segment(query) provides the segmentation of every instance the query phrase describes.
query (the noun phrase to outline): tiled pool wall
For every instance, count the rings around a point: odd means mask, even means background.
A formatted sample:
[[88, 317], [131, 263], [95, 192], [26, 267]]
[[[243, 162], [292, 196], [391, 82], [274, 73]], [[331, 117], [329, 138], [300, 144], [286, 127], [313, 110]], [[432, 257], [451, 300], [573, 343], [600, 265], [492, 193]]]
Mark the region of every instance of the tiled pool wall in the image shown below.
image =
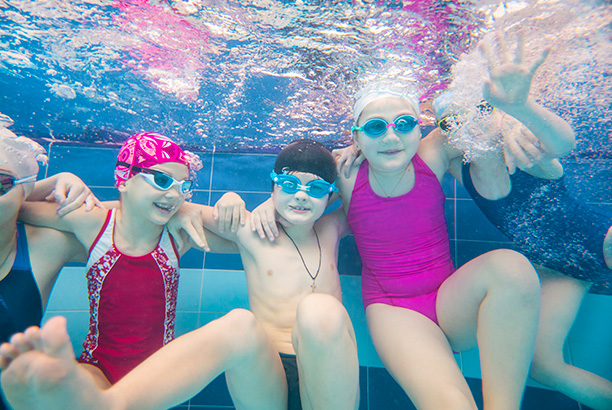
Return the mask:
[[[199, 251], [190, 251], [181, 260], [181, 274], [177, 318], [177, 336], [203, 325], [237, 307], [248, 308], [246, 284], [239, 255], [205, 254]], [[374, 350], [368, 334], [360, 294], [360, 262], [351, 236], [341, 242], [339, 265], [345, 306], [351, 315], [357, 336], [361, 369], [361, 410], [388, 410], [413, 408], [403, 392], [382, 366]], [[205, 167], [197, 173], [197, 185], [192, 201], [204, 204], [213, 204], [227, 191], [236, 191], [245, 199], [248, 209], [252, 209], [270, 196], [269, 174], [274, 162], [275, 154], [199, 152]], [[483, 216], [460, 184], [448, 175], [442, 183], [446, 198], [446, 215], [452, 254], [457, 266], [486, 251], [509, 246], [508, 242]], [[572, 363], [612, 379], [612, 296], [590, 294], [585, 300], [566, 347], [566, 355]], [[61, 143], [46, 143], [50, 163], [40, 171], [42, 176], [68, 171], [79, 175], [101, 200], [115, 200], [119, 196], [113, 185], [113, 171], [118, 148], [73, 145]], [[76, 351], [80, 352], [87, 328], [88, 308], [84, 270], [83, 266], [71, 266], [63, 270], [54, 289], [45, 317], [62, 314], [68, 318], [69, 329]], [[568, 160], [566, 166], [568, 186], [580, 198], [612, 214], [609, 191], [612, 160]], [[530, 382], [525, 398], [523, 409], [553, 410], [579, 409], [575, 402]], [[196, 397], [178, 408], [184, 409], [233, 409], [222, 375]], [[474, 392], [476, 399], [480, 400], [480, 369], [477, 349], [456, 356]]]

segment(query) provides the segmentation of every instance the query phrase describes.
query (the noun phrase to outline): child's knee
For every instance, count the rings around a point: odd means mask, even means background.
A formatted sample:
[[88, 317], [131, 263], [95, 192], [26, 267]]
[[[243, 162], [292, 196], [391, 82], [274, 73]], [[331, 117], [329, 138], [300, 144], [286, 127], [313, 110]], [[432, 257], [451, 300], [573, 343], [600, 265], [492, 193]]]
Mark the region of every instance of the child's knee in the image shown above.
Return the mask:
[[264, 330], [252, 312], [246, 309], [242, 309], [238, 308], [231, 311], [221, 319], [226, 320], [226, 328], [232, 329], [227, 334], [229, 338], [227, 347], [233, 347], [236, 351], [240, 351], [247, 353], [258, 348], [267, 343], [267, 338]]
[[528, 297], [539, 297], [540, 293], [540, 282], [536, 270], [528, 259], [520, 253], [506, 249], [501, 249], [489, 253], [490, 256], [489, 263], [491, 267], [490, 271], [495, 282], [499, 287], [508, 291], [512, 291]]
[[346, 332], [348, 325], [348, 316], [343, 306], [337, 299], [332, 296], [324, 294], [313, 294], [302, 301], [298, 306], [296, 318], [296, 324], [300, 338], [301, 343], [308, 342], [317, 345], [325, 345], [336, 340]]

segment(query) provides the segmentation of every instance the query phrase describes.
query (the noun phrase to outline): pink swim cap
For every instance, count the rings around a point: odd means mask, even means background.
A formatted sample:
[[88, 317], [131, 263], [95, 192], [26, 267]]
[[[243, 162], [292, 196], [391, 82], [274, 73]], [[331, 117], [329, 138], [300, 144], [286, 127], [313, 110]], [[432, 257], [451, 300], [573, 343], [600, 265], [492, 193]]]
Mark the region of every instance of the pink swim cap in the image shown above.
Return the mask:
[[133, 167], [146, 168], [159, 164], [169, 162], [175, 162], [183, 164], [191, 171], [195, 171], [201, 168], [201, 163], [198, 156], [188, 151], [183, 151], [177, 144], [167, 137], [163, 135], [155, 133], [140, 133], [131, 136], [123, 145], [120, 150], [115, 170], [115, 186], [117, 187], [137, 173], [133, 169]]

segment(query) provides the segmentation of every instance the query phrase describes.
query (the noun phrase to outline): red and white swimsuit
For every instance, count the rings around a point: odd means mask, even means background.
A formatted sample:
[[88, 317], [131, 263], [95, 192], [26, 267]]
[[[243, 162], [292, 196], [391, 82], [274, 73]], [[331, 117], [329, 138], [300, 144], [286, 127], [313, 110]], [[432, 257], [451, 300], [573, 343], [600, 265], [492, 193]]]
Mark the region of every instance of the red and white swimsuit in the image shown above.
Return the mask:
[[152, 354], [174, 338], [174, 330], [179, 274], [178, 265], [178, 253], [166, 229], [162, 233], [158, 246], [149, 254], [135, 257], [122, 254], [114, 245], [113, 236], [116, 210], [110, 210], [105, 222], [90, 250], [87, 266], [87, 273], [90, 314], [89, 332], [83, 345], [84, 349], [79, 361], [98, 367], [113, 384]]

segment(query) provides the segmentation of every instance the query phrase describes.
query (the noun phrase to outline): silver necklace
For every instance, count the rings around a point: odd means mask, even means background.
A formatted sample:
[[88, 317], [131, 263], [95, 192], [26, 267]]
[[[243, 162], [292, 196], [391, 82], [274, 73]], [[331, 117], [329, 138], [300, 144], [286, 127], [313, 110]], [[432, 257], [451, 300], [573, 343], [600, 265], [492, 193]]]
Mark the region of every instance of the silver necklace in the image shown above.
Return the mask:
[[322, 257], [320, 243], [318, 235], [313, 226], [313, 229], [317, 242], [319, 253], [319, 262], [316, 274], [313, 276], [309, 270], [301, 253], [296, 243], [292, 238], [286, 231], [284, 227], [281, 224], [280, 226], [283, 231], [291, 241], [296, 249], [307, 272], [312, 281], [311, 287], [313, 294], [316, 288], [316, 284], [315, 282], [320, 270]]
[[403, 179], [410, 167], [410, 165], [403, 171], [402, 175], [391, 191], [391, 194], [388, 194], [377, 177], [375, 171], [372, 170], [372, 174], [375, 180], [387, 198], [391, 198], [391, 197], [394, 193]]

